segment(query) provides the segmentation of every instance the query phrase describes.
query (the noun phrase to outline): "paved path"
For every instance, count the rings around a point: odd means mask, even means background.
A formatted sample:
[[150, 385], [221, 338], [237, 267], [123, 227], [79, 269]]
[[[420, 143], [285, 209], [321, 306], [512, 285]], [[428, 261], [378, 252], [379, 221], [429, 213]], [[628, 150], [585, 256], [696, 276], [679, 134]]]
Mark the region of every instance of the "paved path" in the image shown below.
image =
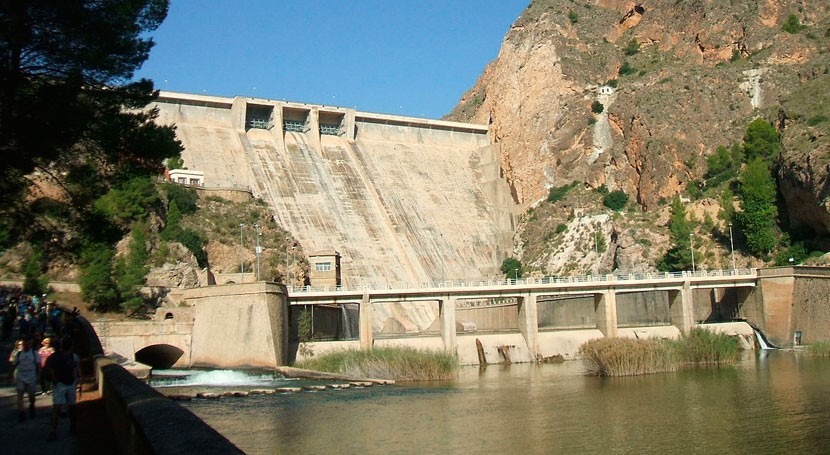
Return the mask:
[[[28, 418], [23, 422], [18, 422], [18, 415], [16, 405], [16, 392], [8, 380], [9, 367], [7, 360], [11, 347], [11, 342], [5, 341], [0, 344], [0, 455], [68, 455], [72, 454], [89, 455], [117, 455], [119, 451], [109, 423], [106, 418], [102, 400], [96, 390], [85, 392], [81, 395], [77, 408], [78, 413], [77, 430], [75, 434], [70, 433], [68, 418], [62, 418], [58, 425], [57, 439], [50, 442], [46, 440], [50, 427], [52, 396], [41, 395], [36, 398], [36, 414], [34, 418]], [[28, 409], [28, 398], [24, 398], [27, 409]]]
[[[36, 398], [36, 414], [34, 418], [28, 418], [23, 422], [18, 422], [18, 415], [16, 407], [16, 394], [13, 386], [5, 384], [0, 389], [0, 445], [4, 454], [33, 454], [66, 455], [80, 453], [76, 450], [77, 444], [77, 437], [69, 433], [69, 425], [68, 418], [62, 418], [59, 423], [57, 441], [47, 442], [46, 438], [49, 432], [52, 400], [51, 396], [40, 395]], [[24, 403], [28, 408], [28, 399], [24, 398]]]

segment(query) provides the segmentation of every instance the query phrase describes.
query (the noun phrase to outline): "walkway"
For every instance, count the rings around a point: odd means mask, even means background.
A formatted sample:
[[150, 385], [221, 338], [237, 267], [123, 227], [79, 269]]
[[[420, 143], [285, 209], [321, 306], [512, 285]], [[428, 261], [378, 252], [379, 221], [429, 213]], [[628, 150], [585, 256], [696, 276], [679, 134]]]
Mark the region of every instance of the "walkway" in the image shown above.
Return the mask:
[[9, 367], [7, 359], [12, 347], [12, 340], [0, 343], [0, 449], [0, 453], [11, 455], [70, 455], [74, 454], [93, 455], [111, 455], [120, 453], [114, 437], [105, 415], [105, 410], [97, 390], [82, 393], [78, 406], [77, 434], [70, 434], [68, 418], [62, 418], [58, 426], [58, 439], [47, 443], [46, 438], [49, 433], [52, 402], [51, 396], [41, 395], [36, 398], [36, 416], [23, 422], [18, 422], [15, 387], [8, 382]]

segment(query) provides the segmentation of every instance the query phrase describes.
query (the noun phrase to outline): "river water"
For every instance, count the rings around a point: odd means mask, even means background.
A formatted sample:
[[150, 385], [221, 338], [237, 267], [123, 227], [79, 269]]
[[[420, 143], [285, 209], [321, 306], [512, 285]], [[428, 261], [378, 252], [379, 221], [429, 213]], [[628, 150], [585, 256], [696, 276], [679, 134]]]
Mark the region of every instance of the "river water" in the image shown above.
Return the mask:
[[[581, 361], [571, 361], [561, 364], [472, 367], [464, 367], [455, 381], [437, 384], [403, 384], [354, 389], [187, 401], [181, 403], [249, 454], [385, 454], [468, 453], [519, 454], [586, 453], [795, 454], [830, 453], [830, 360], [813, 359], [804, 354], [779, 351], [771, 352], [747, 352], [742, 361], [731, 367], [692, 369], [675, 373], [624, 378], [584, 377]], [[195, 387], [214, 390], [303, 385], [302, 381], [274, 378], [266, 374], [233, 372], [235, 379], [224, 378]], [[193, 388], [160, 387], [161, 392], [169, 394]]]

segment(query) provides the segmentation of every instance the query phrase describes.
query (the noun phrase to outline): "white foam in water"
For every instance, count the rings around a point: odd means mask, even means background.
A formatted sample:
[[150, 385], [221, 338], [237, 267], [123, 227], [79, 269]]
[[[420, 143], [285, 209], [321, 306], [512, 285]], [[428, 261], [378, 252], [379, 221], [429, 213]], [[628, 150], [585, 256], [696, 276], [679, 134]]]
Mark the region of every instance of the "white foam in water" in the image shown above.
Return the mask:
[[273, 384], [283, 378], [273, 374], [230, 370], [215, 370], [205, 371], [183, 370], [167, 370], [163, 371], [154, 371], [153, 374], [157, 381], [153, 381], [155, 386], [264, 386]]

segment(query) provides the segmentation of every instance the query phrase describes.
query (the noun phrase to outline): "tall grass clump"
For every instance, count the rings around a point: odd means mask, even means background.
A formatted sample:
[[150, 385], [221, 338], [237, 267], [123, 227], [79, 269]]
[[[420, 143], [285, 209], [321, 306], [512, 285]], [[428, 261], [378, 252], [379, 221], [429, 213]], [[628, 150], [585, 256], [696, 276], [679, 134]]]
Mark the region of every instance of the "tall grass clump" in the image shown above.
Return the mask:
[[814, 357], [830, 357], [830, 342], [826, 341], [822, 341], [808, 345], [806, 349], [809, 354]]
[[328, 353], [300, 362], [295, 365], [300, 368], [329, 372], [357, 378], [372, 378], [393, 379], [397, 381], [444, 380], [454, 379], [458, 368], [458, 360], [456, 356], [445, 352], [422, 350], [406, 347], [386, 347], [369, 350], [351, 350]]
[[739, 357], [738, 346], [738, 340], [722, 333], [713, 332], [702, 328], [696, 327], [691, 330], [688, 334], [681, 337], [676, 343], [682, 361], [693, 364], [724, 364], [733, 363], [737, 361]]
[[678, 367], [678, 363], [676, 351], [671, 344], [663, 340], [653, 339], [602, 338], [588, 341], [580, 347], [580, 353], [589, 374], [599, 376], [626, 376], [675, 371]]

